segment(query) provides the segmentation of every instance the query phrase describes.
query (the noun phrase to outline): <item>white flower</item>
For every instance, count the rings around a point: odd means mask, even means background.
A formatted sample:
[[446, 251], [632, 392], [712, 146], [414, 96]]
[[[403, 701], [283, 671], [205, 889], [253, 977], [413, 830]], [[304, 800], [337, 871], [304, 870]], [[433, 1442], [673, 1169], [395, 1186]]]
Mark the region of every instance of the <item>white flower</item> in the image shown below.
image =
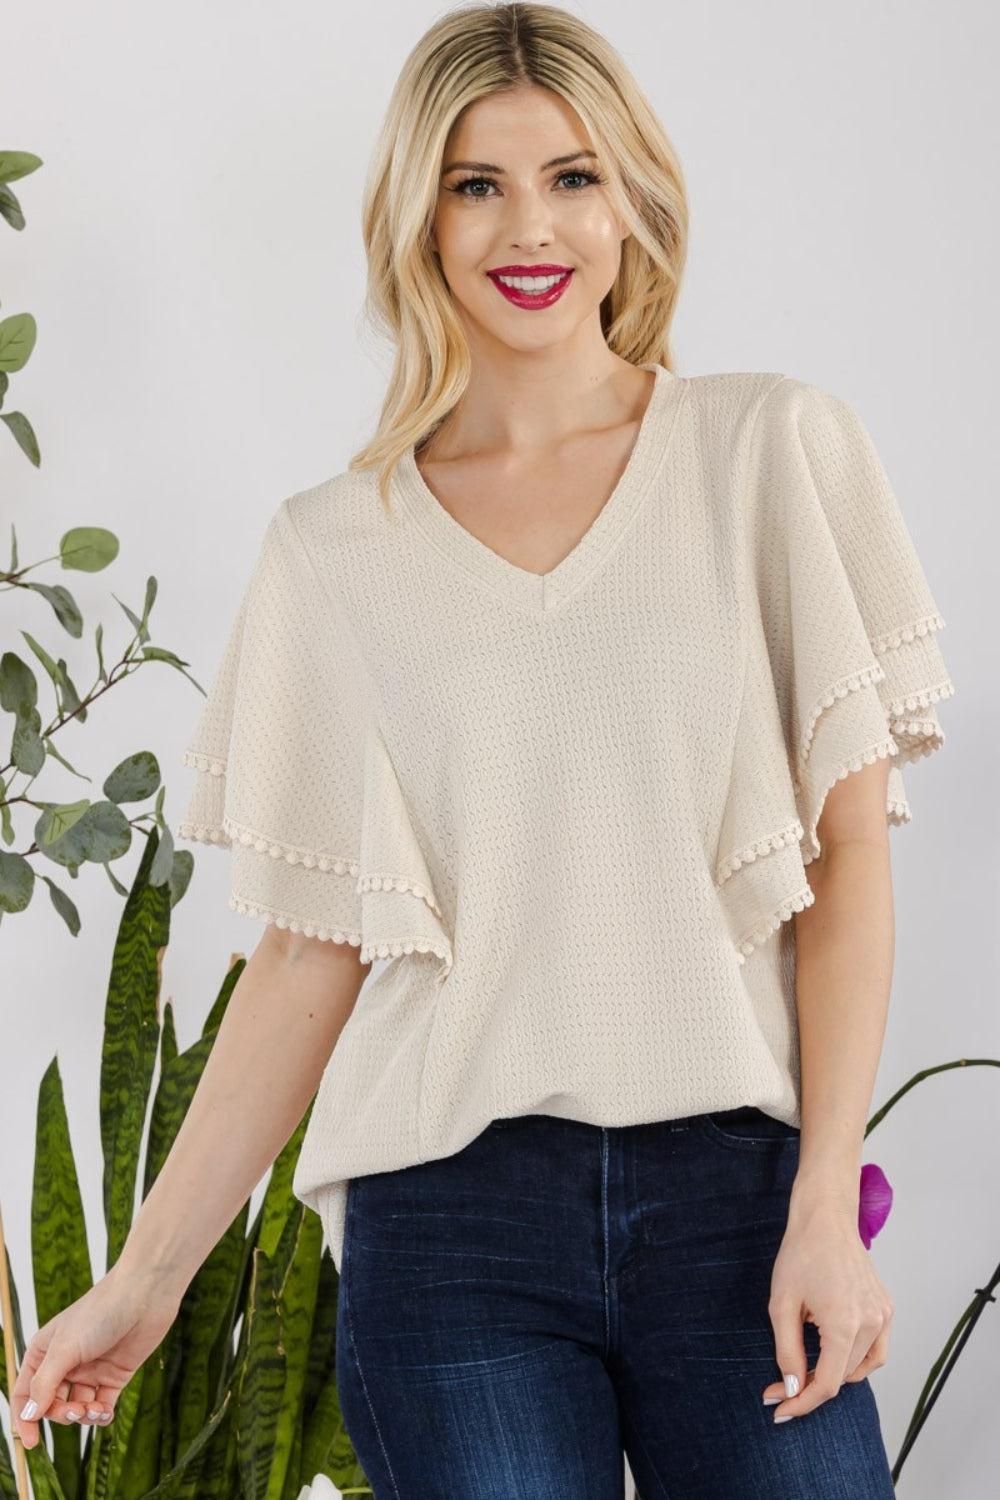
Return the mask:
[[297, 1500], [339, 1500], [340, 1492], [329, 1478], [322, 1474], [317, 1474], [311, 1485], [304, 1486], [298, 1495]]

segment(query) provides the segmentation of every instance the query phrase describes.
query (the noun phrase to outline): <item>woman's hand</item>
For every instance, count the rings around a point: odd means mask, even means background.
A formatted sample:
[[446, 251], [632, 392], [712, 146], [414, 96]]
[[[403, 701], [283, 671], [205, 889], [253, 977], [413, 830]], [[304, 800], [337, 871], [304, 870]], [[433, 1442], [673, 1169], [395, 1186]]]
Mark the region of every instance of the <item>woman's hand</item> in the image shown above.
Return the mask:
[[[161, 1280], [133, 1277], [116, 1265], [90, 1290], [42, 1326], [28, 1344], [10, 1399], [12, 1429], [27, 1450], [39, 1442], [41, 1420], [107, 1425], [112, 1419], [119, 1395], [132, 1376], [167, 1333], [179, 1309], [179, 1299]], [[36, 1403], [29, 1417], [20, 1416], [28, 1401]]]
[[[765, 1387], [762, 1397], [782, 1397], [775, 1409], [775, 1421], [803, 1415], [837, 1393], [844, 1382], [861, 1380], [886, 1362], [893, 1305], [860, 1238], [857, 1225], [857, 1204], [836, 1196], [793, 1200], [785, 1234], [773, 1267], [768, 1309], [775, 1335], [777, 1362], [784, 1376], [797, 1379], [790, 1396], [779, 1380]], [[803, 1322], [812, 1321], [821, 1331], [821, 1352], [814, 1370], [807, 1372]]]

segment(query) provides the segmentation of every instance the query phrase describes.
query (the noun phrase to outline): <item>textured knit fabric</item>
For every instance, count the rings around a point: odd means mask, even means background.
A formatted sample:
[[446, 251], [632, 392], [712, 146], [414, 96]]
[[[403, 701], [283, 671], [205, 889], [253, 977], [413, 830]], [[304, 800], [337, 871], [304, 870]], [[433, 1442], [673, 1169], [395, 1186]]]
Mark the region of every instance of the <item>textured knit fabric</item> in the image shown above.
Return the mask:
[[879, 757], [892, 757], [886, 819], [909, 821], [901, 768], [943, 744], [936, 703], [954, 692], [937, 643], [942, 620], [885, 472], [858, 415], [838, 397], [789, 375], [742, 372], [679, 377], [654, 364], [655, 386], [622, 478], [575, 549], [544, 576], [509, 563], [454, 519], [424, 483], [411, 448], [393, 479], [391, 515], [380, 504], [373, 472], [347, 471], [284, 500], [271, 519], [185, 760], [198, 774], [178, 835], [231, 848], [233, 908], [293, 930], [359, 946], [362, 959], [390, 960], [367, 979], [322, 1077], [293, 1181], [296, 1196], [321, 1213], [338, 1268], [348, 1179], [453, 1154], [497, 1116], [542, 1112], [613, 1127], [751, 1104], [791, 1124], [800, 1124], [792, 915], [814, 901], [806, 869], [820, 851], [816, 824], [833, 782]]

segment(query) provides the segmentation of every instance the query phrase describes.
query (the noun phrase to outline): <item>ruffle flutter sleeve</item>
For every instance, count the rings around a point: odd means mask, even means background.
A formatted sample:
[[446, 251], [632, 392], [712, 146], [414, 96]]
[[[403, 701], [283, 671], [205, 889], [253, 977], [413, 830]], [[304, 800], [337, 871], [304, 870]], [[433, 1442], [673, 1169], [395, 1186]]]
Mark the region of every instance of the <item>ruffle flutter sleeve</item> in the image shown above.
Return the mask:
[[285, 500], [269, 522], [199, 719], [182, 758], [197, 773], [184, 819], [176, 826], [179, 837], [231, 848], [231, 908], [308, 935], [361, 946], [362, 916], [357, 884], [362, 818], [364, 686]]
[[835, 782], [879, 758], [891, 758], [885, 815], [892, 826], [911, 820], [901, 768], [937, 750], [945, 742], [936, 704], [955, 692], [938, 643], [944, 623], [883, 466], [866, 429], [853, 409], [838, 397], [790, 376], [773, 385], [760, 405], [750, 446], [744, 516], [749, 608], [746, 671], [728, 794], [721, 822], [715, 872], [719, 897], [741, 961], [814, 898], [806, 867], [821, 854], [817, 827], [827, 795]]

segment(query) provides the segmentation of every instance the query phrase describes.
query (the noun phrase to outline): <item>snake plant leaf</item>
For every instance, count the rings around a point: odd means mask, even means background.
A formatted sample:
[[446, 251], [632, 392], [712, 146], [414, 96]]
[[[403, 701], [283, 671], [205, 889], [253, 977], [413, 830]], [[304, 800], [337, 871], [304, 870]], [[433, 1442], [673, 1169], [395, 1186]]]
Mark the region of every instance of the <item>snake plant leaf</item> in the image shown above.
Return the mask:
[[145, 1493], [144, 1500], [171, 1500], [179, 1493], [177, 1486], [188, 1467], [198, 1455], [228, 1414], [232, 1398], [231, 1393], [227, 1392], [220, 1405], [207, 1422], [182, 1456], [177, 1465], [152, 1489]]
[[114, 1421], [106, 1428], [92, 1428], [93, 1445], [88, 1454], [85, 1466], [86, 1484], [84, 1495], [85, 1500], [116, 1500], [119, 1484], [126, 1469], [133, 1426], [143, 1398], [143, 1387], [149, 1359], [135, 1373], [122, 1390], [116, 1403]]
[[0, 1497], [4, 1500], [18, 1500], [17, 1491], [17, 1482], [14, 1473], [9, 1449], [3, 1433], [0, 1429]]
[[143, 801], [154, 794], [161, 785], [161, 773], [157, 757], [150, 750], [140, 750], [128, 756], [117, 764], [108, 774], [102, 786], [103, 795], [111, 802], [117, 804]]
[[34, 1500], [69, 1500], [60, 1484], [56, 1470], [43, 1442], [39, 1442], [32, 1449], [24, 1449]]
[[[40, 1085], [36, 1115], [36, 1142], [31, 1204], [32, 1259], [37, 1316], [40, 1327], [82, 1296], [93, 1286], [86, 1222], [71, 1143], [58, 1060], [55, 1056], [46, 1069]], [[76, 1495], [81, 1475], [80, 1429], [60, 1423], [52, 1423], [54, 1463], [61, 1486], [68, 1495]]]
[[[248, 1204], [244, 1204], [188, 1286], [174, 1328], [181, 1345], [180, 1357], [185, 1377], [173, 1400], [176, 1412], [176, 1430], [172, 1436], [173, 1454], [178, 1456], [201, 1430], [210, 1411], [219, 1377], [230, 1361], [228, 1343], [231, 1332], [230, 1301], [234, 1281], [241, 1265]], [[161, 1074], [151, 1115], [144, 1193], [148, 1193], [173, 1144], [202, 1075], [217, 1033], [201, 1036], [193, 1046], [175, 1057], [161, 1053]], [[177, 1495], [198, 1494], [188, 1486], [198, 1478], [191, 1474], [178, 1486]]]
[[277, 1285], [269, 1258], [263, 1250], [255, 1248], [252, 1258], [251, 1289], [245, 1316], [246, 1334], [246, 1355], [242, 1362], [237, 1391], [236, 1443], [243, 1500], [266, 1500], [273, 1450], [285, 1383], [285, 1349], [278, 1305]]
[[341, 1490], [364, 1487], [367, 1483], [344, 1423], [336, 1380], [336, 1335], [340, 1279], [331, 1256], [325, 1253], [322, 1257], [311, 1336], [306, 1387], [303, 1400], [304, 1424], [300, 1476], [304, 1484], [318, 1473], [326, 1474]]
[[284, 1395], [277, 1426], [267, 1500], [284, 1500], [287, 1494], [298, 1495], [303, 1479], [311, 1479], [315, 1470], [304, 1476], [301, 1469], [304, 1438], [304, 1413], [303, 1404], [311, 1331], [319, 1280], [319, 1270], [323, 1247], [323, 1231], [319, 1215], [300, 1202], [297, 1207], [298, 1231], [288, 1272], [281, 1287], [280, 1308], [286, 1362]]
[[146, 845], [119, 923], [106, 1002], [100, 1084], [100, 1119], [104, 1166], [104, 1208], [108, 1247], [108, 1270], [117, 1261], [131, 1225], [141, 1139], [157, 1047], [160, 952], [169, 938], [169, 894], [165, 887], [150, 886], [148, 876], [158, 842], [155, 829], [146, 835]]
[[216, 1030], [221, 1023], [236, 984], [246, 965], [245, 955], [232, 955], [230, 965], [204, 1023], [203, 1034]]
[[339, 1278], [331, 1256], [326, 1253], [321, 1257], [315, 1308], [310, 1336], [303, 1401], [303, 1407], [307, 1423], [335, 1365], [336, 1330]]

